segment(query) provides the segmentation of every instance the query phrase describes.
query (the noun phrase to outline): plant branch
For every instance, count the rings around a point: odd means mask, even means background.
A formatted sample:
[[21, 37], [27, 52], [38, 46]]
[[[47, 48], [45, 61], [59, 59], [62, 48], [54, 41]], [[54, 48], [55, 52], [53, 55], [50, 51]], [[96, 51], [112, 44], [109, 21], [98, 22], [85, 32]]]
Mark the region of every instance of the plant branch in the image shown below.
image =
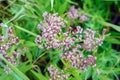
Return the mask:
[[37, 37], [37, 34], [34, 33], [30, 31], [19, 26], [15, 25], [15, 29], [16, 28], [27, 33], [36, 37]]

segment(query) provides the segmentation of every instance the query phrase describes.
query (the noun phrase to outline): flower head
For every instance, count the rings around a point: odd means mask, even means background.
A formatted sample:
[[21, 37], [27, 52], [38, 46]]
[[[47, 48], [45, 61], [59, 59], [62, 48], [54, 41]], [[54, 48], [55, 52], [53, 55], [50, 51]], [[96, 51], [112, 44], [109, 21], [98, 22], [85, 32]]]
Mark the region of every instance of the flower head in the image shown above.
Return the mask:
[[59, 70], [51, 65], [48, 67], [48, 69], [50, 76], [50, 80], [68, 80], [69, 75], [64, 73], [64, 71], [57, 71]]

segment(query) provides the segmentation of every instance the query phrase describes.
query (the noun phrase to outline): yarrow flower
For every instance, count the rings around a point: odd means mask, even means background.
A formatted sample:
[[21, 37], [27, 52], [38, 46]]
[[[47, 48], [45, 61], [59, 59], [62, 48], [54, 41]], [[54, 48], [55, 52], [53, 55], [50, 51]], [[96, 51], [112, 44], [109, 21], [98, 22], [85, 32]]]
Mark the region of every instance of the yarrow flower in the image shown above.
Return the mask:
[[57, 71], [59, 70], [51, 65], [48, 67], [48, 69], [50, 76], [50, 80], [68, 80], [69, 74], [65, 74], [63, 70], [61, 71]]

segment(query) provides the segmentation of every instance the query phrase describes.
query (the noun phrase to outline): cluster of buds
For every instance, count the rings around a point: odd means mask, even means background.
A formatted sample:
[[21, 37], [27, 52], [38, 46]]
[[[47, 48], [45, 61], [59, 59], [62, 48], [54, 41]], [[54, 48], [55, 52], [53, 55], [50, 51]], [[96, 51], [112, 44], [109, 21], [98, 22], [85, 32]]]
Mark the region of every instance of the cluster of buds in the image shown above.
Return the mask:
[[0, 36], [0, 45], [1, 43], [0, 48], [0, 55], [4, 57], [12, 64], [16, 64], [16, 60], [14, 59], [17, 59], [18, 55], [15, 51], [14, 51], [12, 55], [10, 57], [7, 53], [7, 49], [8, 50], [14, 45], [18, 44], [19, 40], [18, 41], [18, 37], [14, 36], [13, 31], [11, 27], [8, 27], [8, 30], [6, 30], [7, 36], [5, 37], [1, 35]]
[[[65, 28], [66, 26], [66, 21], [64, 21], [60, 16], [59, 17], [57, 13], [52, 15], [53, 14], [50, 14], [46, 12], [43, 14], [44, 20], [38, 25], [38, 29], [42, 31], [43, 32], [39, 35], [37, 37], [35, 41], [35, 42], [40, 43], [42, 44], [39, 45], [39, 49], [40, 48], [46, 47], [47, 49], [54, 48], [52, 49], [58, 48], [62, 50], [66, 49], [64, 50], [66, 50], [70, 48], [70, 45], [74, 44], [74, 38], [72, 38], [69, 36], [69, 32], [67, 31], [63, 33], [62, 32], [62, 28]], [[46, 42], [43, 44], [41, 43]], [[63, 47], [64, 45], [64, 49]]]
[[103, 39], [104, 41], [106, 29], [103, 29], [102, 34], [103, 35], [98, 35], [100, 34], [96, 31], [92, 30], [88, 28], [85, 30], [83, 30], [83, 28], [79, 26], [78, 26], [74, 28], [72, 27], [70, 27], [72, 34], [74, 38], [75, 42], [81, 42], [81, 49], [83, 49], [90, 52], [95, 50], [97, 47], [102, 45], [103, 43]]
[[[36, 40], [34, 41], [38, 43], [39, 43], [39, 48], [44, 48], [44, 47], [48, 49], [53, 48], [51, 49], [59, 48], [61, 50], [67, 50], [73, 47], [73, 45], [77, 42], [81, 42], [82, 48], [88, 51], [92, 51], [96, 48], [98, 47], [96, 46], [101, 46], [104, 39], [104, 33], [103, 36], [99, 38], [100, 37], [96, 37], [97, 34], [98, 36], [97, 32], [90, 29], [83, 30], [83, 28], [81, 26], [71, 27], [66, 26], [66, 21], [64, 21], [60, 16], [59, 17], [57, 13], [52, 15], [53, 14], [50, 14], [46, 12], [43, 15], [44, 19], [38, 26], [38, 28], [41, 32], [41, 34], [37, 36]], [[63, 27], [66, 31], [67, 32], [62, 32]]]
[[104, 35], [105, 31], [104, 29], [102, 34], [104, 34], [99, 38], [95, 37], [95, 35], [98, 35], [97, 32], [90, 29], [86, 29], [84, 32], [85, 36], [84, 35], [85, 38], [82, 45], [83, 49], [87, 50], [88, 51], [92, 51], [97, 48], [97, 47], [102, 45], [104, 39]]
[[69, 9], [68, 13], [68, 17], [73, 23], [75, 19], [79, 19], [80, 22], [84, 22], [89, 20], [87, 16], [84, 14], [79, 14], [78, 11], [82, 10], [80, 8], [76, 9], [75, 6], [73, 6]]
[[96, 61], [96, 57], [91, 55], [88, 55], [88, 58], [84, 58], [83, 53], [79, 52], [81, 53], [76, 54], [74, 53], [76, 50], [72, 51], [70, 51], [63, 54], [61, 56], [62, 59], [65, 63], [70, 62], [70, 65], [73, 67], [78, 69], [82, 71], [86, 71], [86, 67], [89, 65], [90, 66], [95, 66], [96, 64], [95, 65]]
[[64, 71], [57, 71], [59, 70], [51, 65], [48, 67], [48, 69], [50, 76], [50, 80], [68, 80], [69, 75], [64, 73]]

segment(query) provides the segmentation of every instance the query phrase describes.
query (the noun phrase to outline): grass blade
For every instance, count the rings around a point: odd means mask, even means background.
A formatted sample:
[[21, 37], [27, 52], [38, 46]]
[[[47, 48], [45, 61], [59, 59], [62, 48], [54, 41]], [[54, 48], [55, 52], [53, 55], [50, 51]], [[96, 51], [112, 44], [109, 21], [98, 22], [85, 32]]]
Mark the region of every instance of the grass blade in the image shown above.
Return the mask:
[[3, 56], [0, 56], [1, 59], [8, 65], [10, 69], [14, 71], [18, 76], [19, 74], [19, 78], [20, 77], [24, 80], [31, 80], [19, 70], [14, 66], [7, 61]]

